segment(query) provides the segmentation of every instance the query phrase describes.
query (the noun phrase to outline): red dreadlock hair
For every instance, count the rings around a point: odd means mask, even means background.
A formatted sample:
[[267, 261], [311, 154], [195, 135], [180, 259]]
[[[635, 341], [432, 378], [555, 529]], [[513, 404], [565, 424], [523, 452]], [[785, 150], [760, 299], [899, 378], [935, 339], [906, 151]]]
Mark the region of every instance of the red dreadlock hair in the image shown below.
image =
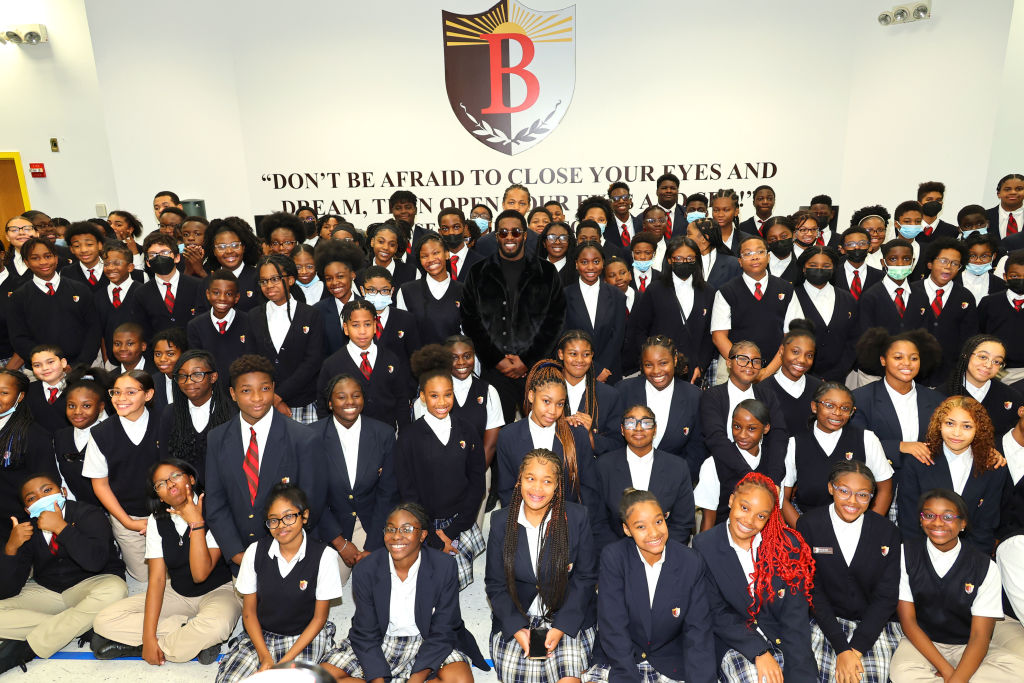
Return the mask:
[[752, 593], [752, 601], [748, 611], [750, 618], [747, 625], [752, 626], [767, 596], [767, 602], [774, 601], [776, 594], [771, 584], [775, 576], [781, 577], [791, 592], [803, 592], [810, 606], [812, 602], [811, 594], [815, 564], [809, 548], [799, 533], [785, 526], [778, 506], [779, 496], [777, 487], [769, 477], [757, 472], [751, 472], [744, 476], [735, 487], [734, 492], [748, 486], [759, 487], [768, 492], [772, 499], [772, 508], [767, 522], [761, 531], [761, 540], [754, 566]]

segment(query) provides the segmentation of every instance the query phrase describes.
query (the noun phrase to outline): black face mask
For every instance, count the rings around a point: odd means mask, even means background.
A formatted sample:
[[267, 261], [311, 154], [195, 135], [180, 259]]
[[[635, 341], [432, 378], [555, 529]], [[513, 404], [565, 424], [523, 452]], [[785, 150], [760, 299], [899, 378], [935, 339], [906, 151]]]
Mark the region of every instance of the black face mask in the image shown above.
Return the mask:
[[834, 271], [832, 268], [808, 268], [804, 271], [804, 275], [807, 282], [814, 286], [820, 286], [829, 282], [832, 278]]
[[790, 256], [793, 250], [793, 238], [782, 239], [768, 244], [768, 250], [779, 259], [784, 259]]
[[868, 252], [868, 248], [858, 248], [856, 249], [846, 249], [845, 251], [848, 261], [855, 263], [863, 263], [867, 256]]
[[175, 266], [174, 258], [162, 255], [158, 255], [149, 259], [149, 264], [152, 271], [158, 275], [168, 275], [174, 270]]
[[465, 239], [463, 234], [459, 233], [457, 234], [448, 234], [442, 235], [442, 241], [449, 250], [455, 249], [464, 243]]
[[1008, 289], [1014, 293], [1020, 295], [1024, 294], [1024, 279], [1018, 279], [1008, 279], [1005, 281]]
[[686, 279], [693, 275], [697, 267], [697, 262], [687, 263], [671, 263], [672, 274], [681, 279]]
[[938, 201], [935, 200], [924, 203], [922, 207], [924, 215], [929, 216], [937, 216], [942, 209], [942, 203]]

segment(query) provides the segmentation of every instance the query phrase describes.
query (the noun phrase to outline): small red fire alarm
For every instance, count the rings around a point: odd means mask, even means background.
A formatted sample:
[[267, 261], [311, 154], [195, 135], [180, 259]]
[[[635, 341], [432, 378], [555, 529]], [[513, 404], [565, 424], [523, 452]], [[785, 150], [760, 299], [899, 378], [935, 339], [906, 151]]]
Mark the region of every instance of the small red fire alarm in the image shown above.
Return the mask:
[[45, 178], [46, 176], [45, 165], [42, 163], [29, 163], [32, 178]]

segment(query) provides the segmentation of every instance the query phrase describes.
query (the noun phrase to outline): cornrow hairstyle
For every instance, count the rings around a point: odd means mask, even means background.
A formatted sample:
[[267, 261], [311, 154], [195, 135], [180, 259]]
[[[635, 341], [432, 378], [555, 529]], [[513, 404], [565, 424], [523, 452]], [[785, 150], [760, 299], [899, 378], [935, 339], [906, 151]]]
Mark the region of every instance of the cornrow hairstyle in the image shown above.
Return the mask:
[[404, 501], [399, 503], [388, 513], [387, 518], [389, 518], [396, 513], [402, 511], [406, 512], [415, 517], [422, 530], [430, 531], [433, 527], [433, 521], [429, 516], [427, 510], [419, 503], [408, 501]]
[[[237, 413], [237, 408], [220, 381], [212, 382], [212, 391], [209, 420], [203, 431], [198, 433], [194, 430], [189, 407], [190, 403], [178, 382], [173, 381], [173, 421], [168, 448], [169, 455], [197, 466], [205, 461], [207, 434], [215, 427], [231, 419]], [[217, 372], [214, 356], [207, 351], [199, 348], [183, 352], [174, 366], [173, 374], [177, 376], [187, 361], [195, 359], [203, 362], [208, 371]]]
[[731, 199], [737, 212], [733, 219], [733, 228], [737, 229], [740, 223], [738, 210], [739, 208], [739, 197], [735, 191], [731, 189], [720, 189], [712, 194], [710, 197], [709, 207], [717, 199]]
[[518, 517], [522, 504], [522, 495], [520, 481], [528, 463], [538, 460], [548, 463], [555, 469], [556, 488], [546, 514], [547, 521], [538, 551], [537, 584], [539, 594], [547, 611], [545, 616], [549, 618], [560, 609], [564, 602], [568, 584], [569, 544], [565, 493], [563, 489], [563, 465], [557, 455], [548, 449], [539, 448], [530, 451], [524, 456], [509, 505], [502, 556], [507, 589], [517, 610], [525, 616], [525, 611], [519, 600], [516, 588], [515, 565], [519, 535]]
[[440, 344], [428, 344], [413, 352], [410, 357], [410, 366], [413, 376], [417, 377], [420, 391], [423, 391], [428, 381], [435, 378], [443, 378], [452, 383], [452, 356], [450, 351]]
[[960, 495], [951, 490], [939, 488], [926, 491], [921, 496], [918, 503], [918, 514], [922, 512], [925, 505], [929, 500], [936, 499], [944, 500], [953, 504], [957, 511], [957, 513], [965, 523], [965, 530], [970, 527], [969, 516], [966, 503]]
[[203, 248], [206, 255], [205, 267], [208, 271], [223, 267], [215, 256], [214, 240], [221, 233], [230, 232], [235, 234], [243, 248], [243, 263], [248, 266], [254, 265], [262, 254], [257, 238], [253, 229], [243, 218], [232, 216], [221, 219], [215, 219], [211, 221], [204, 235], [204, 241]]
[[1001, 191], [1003, 184], [1010, 180], [1020, 180], [1024, 181], [1024, 175], [1016, 173], [1011, 173], [1004, 176], [998, 181], [997, 186], [997, 192]]
[[[598, 425], [599, 416], [596, 392], [596, 377], [592, 360], [584, 379], [586, 391], [584, 407], [584, 412], [592, 418], [592, 425]], [[565, 349], [570, 342], [581, 341], [589, 345], [591, 351], [595, 353], [595, 347], [593, 339], [588, 332], [576, 329], [565, 332], [557, 342], [556, 348], [564, 354]], [[569, 414], [575, 411], [575, 406], [567, 406]]]
[[745, 399], [737, 404], [730, 417], [734, 419], [737, 413], [742, 409], [747, 412], [765, 427], [770, 427], [771, 423], [770, 416], [770, 412], [765, 404], [759, 400], [755, 399]]
[[[573, 263], [577, 260], [585, 249], [590, 248], [596, 250], [601, 257], [603, 262], [607, 260], [606, 252], [598, 241], [588, 239], [578, 243], [575, 246], [571, 251], [571, 255], [570, 257]], [[570, 241], [573, 239], [571, 231], [570, 233]]]
[[792, 217], [780, 215], [771, 217], [763, 223], [763, 235], [767, 236], [770, 229], [776, 226], [781, 226], [788, 230], [791, 238], [795, 233], [795, 225]]
[[709, 243], [712, 250], [721, 255], [733, 255], [731, 249], [725, 245], [721, 233], [721, 229], [713, 219], [705, 217], [694, 221], [690, 223]]
[[275, 379], [274, 364], [263, 355], [255, 354], [243, 354], [233, 361], [229, 367], [230, 385], [234, 387], [239, 377], [246, 374], [253, 373], [262, 373], [270, 376], [272, 383]]
[[357, 310], [363, 310], [369, 312], [374, 318], [377, 314], [373, 305], [364, 299], [353, 298], [343, 306], [341, 316], [343, 322], [349, 322], [353, 313]]
[[838, 459], [833, 465], [830, 472], [828, 483], [836, 486], [840, 478], [851, 473], [858, 474], [864, 477], [869, 481], [872, 493], [876, 493], [876, 481], [875, 476], [866, 463], [855, 459], [848, 460], [842, 459]]
[[856, 356], [859, 364], [867, 372], [874, 375], [884, 375], [884, 370], [879, 359], [896, 343], [905, 341], [915, 345], [920, 357], [920, 368], [918, 376], [925, 377], [932, 371], [941, 357], [942, 351], [941, 346], [935, 337], [924, 329], [909, 330], [896, 335], [890, 335], [886, 328], [876, 327], [866, 330], [858, 341], [856, 347]]
[[506, 199], [509, 192], [515, 190], [523, 191], [526, 192], [528, 200], [533, 200], [529, 189], [524, 185], [517, 183], [513, 183], [506, 188], [502, 196], [502, 206]]
[[283, 255], [275, 253], [272, 253], [260, 258], [256, 264], [257, 283], [259, 280], [262, 267], [268, 265], [273, 267], [278, 275], [282, 280], [282, 286], [286, 300], [286, 312], [290, 323], [292, 322], [293, 314], [293, 308], [292, 299], [288, 285], [286, 281], [284, 281], [286, 277], [297, 277], [297, 271], [294, 262], [289, 258]]
[[108, 221], [111, 216], [117, 216], [125, 220], [125, 222], [132, 228], [132, 236], [138, 238], [142, 232], [142, 222], [133, 214], [124, 210], [113, 210], [108, 215]]
[[[565, 463], [564, 468], [573, 490], [569, 492], [577, 501], [581, 500], [581, 486], [579, 480], [579, 475], [576, 449], [572, 431], [566, 418], [569, 414], [569, 408], [567, 404], [563, 408], [562, 414], [556, 419], [555, 428], [556, 437], [562, 445], [563, 455]], [[526, 388], [523, 415], [528, 416], [532, 410], [532, 403], [529, 398], [529, 393], [551, 384], [558, 384], [568, 397], [567, 388], [561, 366], [558, 362], [552, 359], [542, 359], [532, 366], [526, 378]]]
[[20, 400], [16, 404], [14, 412], [0, 430], [0, 452], [4, 453], [4, 458], [0, 462], [0, 470], [20, 469], [24, 467], [26, 453], [28, 446], [28, 435], [34, 421], [27, 399], [27, 392], [29, 388], [29, 380], [23, 373], [3, 368], [0, 372], [0, 376], [11, 377], [16, 384], [18, 392], [22, 395]]
[[156, 462], [148, 468], [146, 480], [148, 484], [145, 488], [148, 506], [152, 515], [157, 519], [164, 519], [169, 517], [167, 505], [160, 498], [153, 485], [153, 479], [156, 472], [162, 466], [170, 466], [182, 471], [185, 475], [193, 478], [195, 483], [191, 485], [192, 494], [196, 496], [203, 494], [204, 490], [197, 471], [192, 463], [173, 456], [169, 456]]
[[324, 280], [324, 270], [330, 263], [340, 263], [346, 266], [351, 272], [353, 276], [365, 266], [365, 252], [356, 243], [337, 240], [321, 240], [314, 250], [314, 255], [317, 273], [321, 280]]
[[619, 508], [620, 518], [623, 524], [627, 524], [627, 519], [630, 512], [635, 505], [645, 502], [652, 502], [660, 506], [657, 497], [652, 492], [645, 490], [639, 490], [632, 487], [627, 487], [623, 492]]
[[759, 487], [768, 492], [772, 499], [771, 511], [767, 522], [761, 531], [761, 541], [754, 564], [751, 605], [748, 609], [748, 626], [752, 627], [765, 602], [774, 602], [777, 593], [772, 586], [772, 579], [777, 576], [783, 580], [792, 593], [802, 593], [812, 606], [812, 591], [815, 564], [809, 548], [799, 533], [784, 526], [778, 504], [779, 494], [776, 485], [769, 477], [757, 472], [750, 472], [741, 479], [734, 489], [734, 493], [750, 486]]
[[[547, 224], [537, 240], [537, 253], [540, 258], [547, 259], [547, 252], [545, 248], [547, 237], [552, 230], [557, 227], [564, 229], [567, 233], [567, 249], [566, 254], [572, 254], [576, 247], [576, 238], [573, 231], [569, 225], [563, 222], [551, 222]], [[598, 230], [600, 234], [599, 226]]]
[[[372, 252], [372, 241], [382, 231], [391, 231], [395, 236], [397, 244], [397, 250], [393, 257], [393, 260], [400, 260], [401, 255], [404, 255], [409, 245], [409, 240], [407, 234], [398, 223], [392, 219], [383, 223], [377, 223], [369, 225], [366, 232], [367, 241], [366, 248], [369, 252]], [[368, 258], [372, 263], [373, 254], [369, 253]]]
[[968, 248], [962, 240], [955, 239], [951, 237], [939, 237], [931, 242], [924, 254], [924, 262], [927, 263], [934, 261], [943, 250], [953, 250], [957, 251], [960, 257], [962, 267], [968, 263], [969, 252]]
[[836, 390], [846, 393], [853, 405], [856, 405], [854, 394], [846, 385], [838, 381], [825, 381], [813, 392], [812, 400], [816, 402], [821, 400], [829, 391]]
[[578, 221], [583, 220], [590, 209], [595, 207], [599, 208], [605, 213], [606, 223], [610, 224], [614, 223], [613, 219], [614, 215], [610, 200], [605, 197], [596, 195], [587, 198], [580, 203], [575, 215]]
[[672, 357], [675, 363], [673, 375], [677, 378], [686, 378], [682, 371], [689, 361], [683, 353], [678, 350], [671, 338], [666, 335], [660, 335], [648, 336], [642, 343], [640, 348], [639, 361], [641, 368], [643, 364], [643, 354], [648, 348], [657, 347], [661, 347], [666, 349]]
[[794, 340], [801, 337], [810, 339], [812, 342], [816, 342], [815, 330], [815, 326], [813, 322], [809, 320], [800, 318], [796, 318], [791, 321], [789, 325], [789, 329], [783, 337], [781, 343], [782, 346], [786, 346]]
[[703, 272], [703, 263], [698, 245], [686, 235], [685, 231], [681, 231], [674, 234], [667, 244], [661, 270], [658, 276], [662, 282], [671, 287], [673, 277], [670, 260], [675, 251], [685, 246], [693, 250], [696, 257], [696, 267], [690, 278], [691, 285], [696, 290], [702, 290], [706, 288], [706, 283]]
[[850, 226], [861, 226], [864, 220], [872, 216], [880, 218], [887, 227], [892, 216], [885, 207], [878, 205], [872, 205], [860, 208], [852, 214], [850, 221]]
[[471, 338], [463, 334], [452, 334], [443, 341], [444, 348], [449, 349], [457, 343], [462, 343], [467, 345], [475, 351], [475, 344]]
[[301, 513], [309, 510], [309, 505], [307, 495], [298, 485], [285, 481], [281, 481], [274, 485], [272, 489], [264, 510], [264, 519], [268, 518], [270, 509], [277, 500], [284, 499], [297, 508], [301, 519]]
[[975, 424], [975, 434], [971, 444], [973, 459], [973, 476], [977, 477], [985, 472], [996, 469], [999, 456], [996, 446], [996, 437], [992, 423], [987, 410], [981, 403], [969, 396], [960, 395], [949, 397], [942, 402], [932, 415], [925, 440], [933, 457], [942, 457], [943, 442], [941, 432], [942, 425], [951, 411], [958, 408], [968, 413]]
[[[448, 253], [449, 249], [445, 244], [440, 234], [431, 230], [422, 233], [414, 242], [410, 256], [415, 266], [422, 276], [426, 277], [427, 273], [421, 262], [420, 255], [422, 249], [428, 242], [436, 242], [444, 253]], [[450, 274], [450, 266], [446, 260], [445, 269]]]
[[996, 343], [1003, 347], [1005, 355], [1007, 345], [997, 336], [985, 334], [977, 334], [967, 339], [962, 348], [953, 371], [950, 376], [945, 386], [945, 393], [950, 396], [967, 395], [966, 384], [967, 367], [972, 356], [981, 344], [989, 342]]

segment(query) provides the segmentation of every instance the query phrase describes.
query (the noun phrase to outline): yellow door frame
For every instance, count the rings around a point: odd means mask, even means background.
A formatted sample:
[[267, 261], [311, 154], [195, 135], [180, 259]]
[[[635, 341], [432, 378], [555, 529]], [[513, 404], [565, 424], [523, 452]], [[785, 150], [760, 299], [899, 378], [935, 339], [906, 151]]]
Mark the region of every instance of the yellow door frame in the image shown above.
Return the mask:
[[31, 209], [29, 197], [27, 190], [21, 156], [19, 152], [8, 152], [0, 151], [0, 159], [9, 159], [14, 161], [21, 195], [26, 212]]

